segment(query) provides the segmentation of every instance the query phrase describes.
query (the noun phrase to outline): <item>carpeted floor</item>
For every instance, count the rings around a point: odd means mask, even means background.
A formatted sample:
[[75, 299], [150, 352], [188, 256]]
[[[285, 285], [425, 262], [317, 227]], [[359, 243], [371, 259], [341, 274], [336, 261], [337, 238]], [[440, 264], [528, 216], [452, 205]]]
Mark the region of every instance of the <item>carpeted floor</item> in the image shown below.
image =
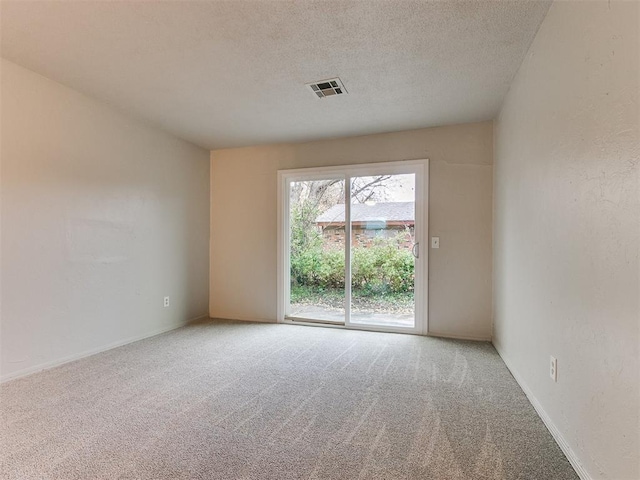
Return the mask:
[[1, 425], [0, 455], [2, 479], [300, 479], [577, 479], [576, 474], [491, 345], [413, 336], [297, 326], [232, 322], [203, 322], [4, 384], [0, 389]]

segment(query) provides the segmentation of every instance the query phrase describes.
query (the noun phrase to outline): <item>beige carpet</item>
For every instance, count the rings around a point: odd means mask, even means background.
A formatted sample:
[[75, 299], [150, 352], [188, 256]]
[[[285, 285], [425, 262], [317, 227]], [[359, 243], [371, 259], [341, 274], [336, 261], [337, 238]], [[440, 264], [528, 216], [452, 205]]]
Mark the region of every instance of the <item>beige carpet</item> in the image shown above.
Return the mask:
[[1, 423], [0, 458], [2, 479], [395, 479], [577, 479], [575, 473], [491, 345], [422, 337], [297, 326], [207, 321], [4, 384], [0, 389]]

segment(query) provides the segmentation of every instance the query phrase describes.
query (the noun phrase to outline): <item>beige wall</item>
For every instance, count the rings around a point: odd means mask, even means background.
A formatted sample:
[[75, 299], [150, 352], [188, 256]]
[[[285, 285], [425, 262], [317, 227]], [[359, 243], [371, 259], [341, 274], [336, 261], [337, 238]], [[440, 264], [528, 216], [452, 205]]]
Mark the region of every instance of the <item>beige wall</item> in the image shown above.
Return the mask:
[[[287, 169], [430, 158], [429, 236], [441, 236], [440, 250], [429, 250], [429, 311], [430, 333], [488, 339], [491, 331], [491, 290], [492, 158], [493, 154], [492, 122], [479, 123], [305, 143], [220, 150], [211, 152], [211, 229], [210, 316], [226, 318], [275, 321], [277, 314], [277, 169]], [[261, 232], [260, 240], [256, 240], [256, 232]]]
[[[208, 280], [209, 153], [131, 119], [76, 92], [4, 60], [1, 64], [1, 221], [1, 376], [7, 378], [177, 326], [207, 312]], [[170, 295], [171, 307], [163, 308], [163, 296]]]
[[[640, 239], [639, 130], [639, 2], [602, 2], [554, 2], [509, 92], [496, 125], [494, 241], [495, 303], [494, 343], [539, 409], [587, 479], [640, 479], [639, 456], [640, 365], [638, 360], [640, 311], [639, 258]], [[549, 375], [550, 354], [558, 358], [558, 382], [554, 384]]]

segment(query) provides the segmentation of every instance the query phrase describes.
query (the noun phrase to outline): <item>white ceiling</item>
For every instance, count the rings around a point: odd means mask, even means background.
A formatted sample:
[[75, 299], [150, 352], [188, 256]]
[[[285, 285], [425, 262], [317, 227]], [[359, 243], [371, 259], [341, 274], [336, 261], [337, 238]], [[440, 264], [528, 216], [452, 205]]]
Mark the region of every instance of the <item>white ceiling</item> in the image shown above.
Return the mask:
[[[402, 130], [493, 119], [548, 7], [550, 1], [411, 1], [405, 0], [369, 1], [123, 1], [2, 1], [1, 6], [1, 56], [144, 119], [178, 136], [210, 149], [267, 143], [299, 141]], [[350, 94], [322, 99], [315, 98], [304, 84], [339, 76]]]

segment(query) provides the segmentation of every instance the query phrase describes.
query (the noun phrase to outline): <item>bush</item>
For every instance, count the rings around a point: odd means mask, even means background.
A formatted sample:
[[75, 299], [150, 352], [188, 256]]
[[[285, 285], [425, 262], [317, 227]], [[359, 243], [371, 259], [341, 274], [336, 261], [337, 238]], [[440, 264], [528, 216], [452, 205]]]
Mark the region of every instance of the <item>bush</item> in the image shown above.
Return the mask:
[[352, 287], [374, 295], [388, 292], [399, 293], [413, 291], [414, 283], [414, 258], [410, 251], [399, 248], [397, 242], [393, 241], [380, 242], [370, 247], [357, 247], [352, 250]]
[[[386, 293], [400, 293], [413, 291], [414, 285], [414, 259], [412, 253], [405, 249], [399, 248], [399, 243], [397, 239], [380, 239], [374, 245], [367, 247], [356, 247], [352, 249], [352, 288], [363, 294], [378, 295]], [[310, 287], [327, 288], [344, 288], [344, 274], [345, 264], [344, 251], [340, 249], [331, 249], [323, 250], [322, 246], [316, 243], [304, 250], [292, 253], [291, 260], [291, 278], [293, 285], [302, 285]]]
[[295, 255], [291, 255], [291, 278], [295, 285], [299, 285], [314, 286], [328, 288], [340, 288], [344, 287], [344, 275], [345, 263], [344, 252], [337, 250], [333, 250], [323, 251], [320, 246], [315, 246]]

